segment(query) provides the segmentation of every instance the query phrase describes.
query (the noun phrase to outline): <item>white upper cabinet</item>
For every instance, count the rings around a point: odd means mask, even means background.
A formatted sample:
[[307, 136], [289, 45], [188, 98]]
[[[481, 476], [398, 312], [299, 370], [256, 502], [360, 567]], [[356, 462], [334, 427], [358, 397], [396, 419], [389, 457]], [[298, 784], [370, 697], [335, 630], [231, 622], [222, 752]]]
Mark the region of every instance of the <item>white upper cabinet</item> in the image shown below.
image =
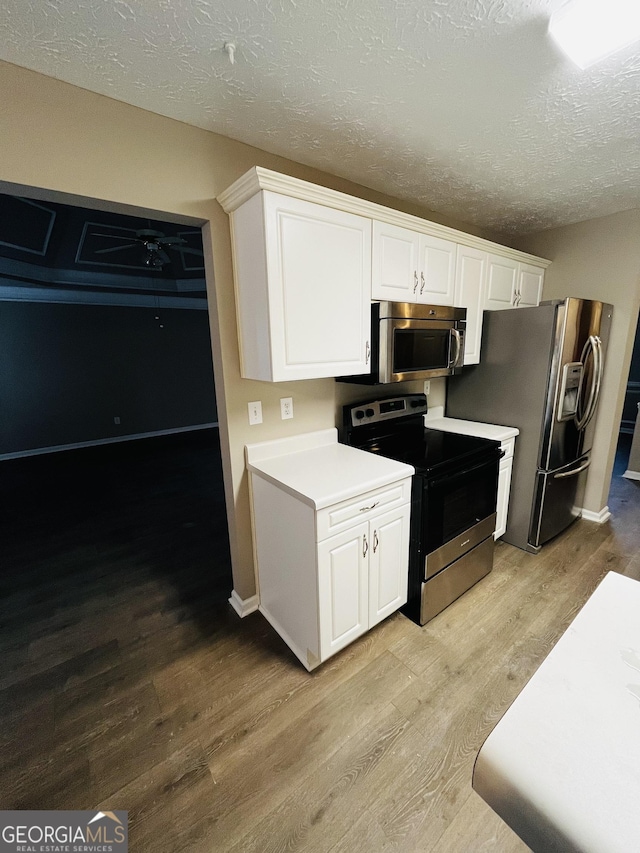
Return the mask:
[[529, 307], [536, 306], [540, 303], [544, 276], [544, 269], [542, 268], [523, 263], [519, 263], [518, 293], [519, 295], [518, 307]]
[[454, 297], [454, 284], [456, 261], [456, 243], [428, 235], [420, 235], [420, 247], [419, 256], [420, 264], [419, 273], [418, 302], [448, 305], [453, 305]]
[[242, 377], [275, 382], [366, 373], [370, 371], [371, 225], [369, 219], [304, 200], [270, 192], [258, 192], [232, 213], [236, 300], [241, 348], [241, 373]]
[[500, 310], [515, 307], [516, 295], [516, 287], [518, 279], [518, 262], [510, 258], [489, 253], [488, 260], [487, 287], [484, 308], [488, 310]]
[[376, 300], [385, 300], [399, 302], [415, 302], [419, 288], [418, 269], [419, 239], [420, 234], [385, 222], [373, 221], [373, 230], [372, 298]]
[[455, 293], [454, 304], [458, 307], [463, 307], [467, 309], [467, 315], [464, 364], [477, 364], [480, 360], [480, 355], [483, 309], [485, 301], [485, 294], [488, 264], [488, 253], [469, 246], [459, 245], [457, 249], [457, 259], [455, 281]]
[[456, 254], [456, 243], [381, 221], [373, 221], [373, 247], [372, 298], [382, 300], [453, 305], [454, 285]]
[[217, 198], [230, 216], [242, 378], [275, 382], [370, 373], [370, 301], [378, 300], [459, 306], [467, 309], [465, 365], [479, 362], [483, 311], [539, 304], [545, 267], [549, 262], [405, 213], [255, 166]]
[[498, 310], [517, 307], [530, 307], [538, 305], [541, 298], [544, 273], [544, 268], [521, 262], [510, 258], [495, 254], [489, 254], [486, 296], [484, 306], [486, 310]]

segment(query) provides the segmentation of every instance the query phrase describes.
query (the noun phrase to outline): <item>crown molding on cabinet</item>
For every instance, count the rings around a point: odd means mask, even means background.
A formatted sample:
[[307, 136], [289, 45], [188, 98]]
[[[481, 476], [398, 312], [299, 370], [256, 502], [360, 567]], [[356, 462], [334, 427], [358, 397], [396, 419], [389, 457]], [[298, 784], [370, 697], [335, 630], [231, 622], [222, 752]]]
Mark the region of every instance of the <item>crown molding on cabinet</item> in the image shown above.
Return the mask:
[[243, 175], [216, 198], [228, 215], [258, 192], [266, 190], [320, 204], [343, 211], [385, 222], [504, 256], [525, 263], [529, 261], [535, 265], [546, 269], [550, 261], [443, 225], [372, 202], [261, 167], [256, 166]]

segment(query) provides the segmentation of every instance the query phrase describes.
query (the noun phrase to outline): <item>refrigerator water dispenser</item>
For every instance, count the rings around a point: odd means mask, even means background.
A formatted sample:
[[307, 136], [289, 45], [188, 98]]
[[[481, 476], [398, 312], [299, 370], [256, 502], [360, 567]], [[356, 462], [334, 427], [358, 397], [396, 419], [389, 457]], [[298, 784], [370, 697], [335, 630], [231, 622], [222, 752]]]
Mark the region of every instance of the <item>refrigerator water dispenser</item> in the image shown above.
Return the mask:
[[558, 412], [557, 417], [558, 421], [566, 421], [571, 419], [576, 415], [579, 398], [579, 390], [581, 385], [583, 372], [584, 368], [582, 362], [571, 362], [563, 365]]

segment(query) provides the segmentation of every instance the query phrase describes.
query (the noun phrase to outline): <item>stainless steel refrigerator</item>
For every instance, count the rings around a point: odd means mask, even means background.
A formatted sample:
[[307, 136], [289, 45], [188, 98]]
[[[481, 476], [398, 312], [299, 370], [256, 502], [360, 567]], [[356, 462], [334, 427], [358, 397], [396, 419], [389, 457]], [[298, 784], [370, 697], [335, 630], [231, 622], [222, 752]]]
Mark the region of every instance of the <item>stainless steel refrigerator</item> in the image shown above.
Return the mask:
[[484, 312], [482, 346], [480, 364], [463, 368], [461, 375], [448, 379], [446, 416], [516, 427], [521, 431], [516, 441], [507, 527], [503, 540], [528, 551], [537, 552], [543, 544], [566, 528], [580, 513], [587, 471], [590, 464], [595, 417], [599, 400], [606, 348], [612, 316], [612, 305], [600, 302], [569, 298], [559, 301], [546, 302], [536, 307]]

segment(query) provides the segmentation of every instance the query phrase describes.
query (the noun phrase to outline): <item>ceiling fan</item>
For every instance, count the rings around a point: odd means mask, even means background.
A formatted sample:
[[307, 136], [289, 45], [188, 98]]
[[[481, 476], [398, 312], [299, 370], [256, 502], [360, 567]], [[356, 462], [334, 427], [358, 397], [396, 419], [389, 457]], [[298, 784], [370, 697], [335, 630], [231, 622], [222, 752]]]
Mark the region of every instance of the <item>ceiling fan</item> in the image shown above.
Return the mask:
[[135, 232], [135, 237], [127, 237], [110, 234], [94, 232], [93, 236], [102, 238], [119, 240], [122, 244], [114, 247], [94, 250], [94, 254], [106, 254], [121, 251], [139, 245], [143, 247], [144, 254], [143, 261], [144, 265], [151, 268], [159, 269], [172, 260], [164, 249], [177, 249], [182, 253], [196, 255], [203, 258], [203, 251], [187, 247], [187, 242], [184, 238], [177, 236], [166, 236], [161, 232], [150, 229], [143, 229]]

